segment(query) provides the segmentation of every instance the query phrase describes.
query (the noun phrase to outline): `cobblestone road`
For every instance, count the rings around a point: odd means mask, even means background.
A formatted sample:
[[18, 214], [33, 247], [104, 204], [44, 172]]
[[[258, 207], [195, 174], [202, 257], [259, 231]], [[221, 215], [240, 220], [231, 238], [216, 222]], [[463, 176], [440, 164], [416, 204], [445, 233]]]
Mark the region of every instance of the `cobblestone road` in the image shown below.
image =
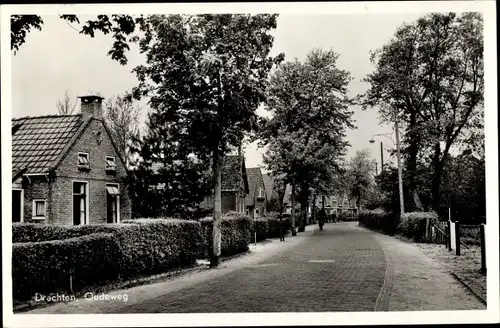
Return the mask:
[[284, 243], [275, 241], [242, 258], [229, 261], [220, 268], [201, 272], [174, 281], [142, 286], [115, 292], [129, 294], [128, 303], [114, 301], [100, 302], [85, 301], [59, 304], [27, 313], [196, 313], [237, 312], [282, 312], [373, 311], [448, 310], [485, 309], [484, 305], [447, 273], [428, 258], [416, 247], [408, 243], [358, 227], [356, 223], [325, 224], [325, 231], [311, 230], [290, 238]]

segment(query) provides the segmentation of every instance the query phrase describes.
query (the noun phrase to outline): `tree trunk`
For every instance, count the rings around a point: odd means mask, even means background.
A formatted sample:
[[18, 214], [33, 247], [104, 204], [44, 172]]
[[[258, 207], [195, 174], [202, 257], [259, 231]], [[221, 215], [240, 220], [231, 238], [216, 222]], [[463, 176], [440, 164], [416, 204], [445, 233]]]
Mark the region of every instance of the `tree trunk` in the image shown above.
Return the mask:
[[214, 182], [214, 202], [213, 225], [213, 239], [212, 252], [210, 264], [211, 267], [216, 267], [220, 264], [221, 248], [221, 170], [221, 159], [219, 156], [218, 149], [215, 149], [213, 156], [214, 160], [213, 164]]
[[314, 194], [313, 200], [312, 213], [312, 223], [315, 224], [316, 222], [316, 207], [317, 193], [315, 189]]
[[433, 157], [433, 163], [434, 169], [432, 183], [432, 206], [433, 210], [439, 213], [440, 201], [440, 188], [443, 169], [442, 171], [442, 164], [440, 161], [440, 147], [439, 143], [436, 143]]
[[292, 183], [291, 200], [291, 205], [292, 209], [291, 213], [292, 227], [292, 236], [296, 236], [297, 234], [297, 232], [295, 226], [295, 187], [294, 183]]
[[412, 112], [410, 116], [409, 136], [410, 144], [408, 149], [409, 157], [407, 165], [408, 173], [409, 173], [408, 180], [408, 186], [413, 199], [414, 204], [416, 211], [422, 211], [423, 207], [418, 192], [415, 180], [416, 180], [417, 163], [418, 149], [418, 145], [419, 141], [416, 136], [412, 129], [416, 128], [416, 113]]
[[322, 195], [322, 209], [325, 210], [325, 200], [326, 196], [324, 195]]

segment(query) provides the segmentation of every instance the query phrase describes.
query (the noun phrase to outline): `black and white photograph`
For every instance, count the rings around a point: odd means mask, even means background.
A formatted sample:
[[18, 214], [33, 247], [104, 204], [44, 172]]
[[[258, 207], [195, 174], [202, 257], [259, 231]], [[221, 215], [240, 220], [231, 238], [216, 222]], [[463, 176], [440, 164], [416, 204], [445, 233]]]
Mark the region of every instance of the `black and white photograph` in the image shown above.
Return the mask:
[[458, 1], [285, 3], [179, 3], [44, 5], [5, 5], [1, 6], [2, 88], [2, 224], [4, 325], [8, 327], [274, 325], [317, 325], [455, 323], [499, 323], [499, 249], [496, 24], [495, 1]]

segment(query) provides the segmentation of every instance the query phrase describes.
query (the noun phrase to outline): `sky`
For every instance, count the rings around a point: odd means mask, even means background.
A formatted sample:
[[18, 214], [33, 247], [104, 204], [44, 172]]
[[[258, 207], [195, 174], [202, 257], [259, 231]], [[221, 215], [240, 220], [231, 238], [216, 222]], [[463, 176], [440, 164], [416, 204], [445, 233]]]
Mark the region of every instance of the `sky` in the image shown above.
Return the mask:
[[[113, 97], [126, 91], [137, 85], [137, 80], [131, 69], [144, 62], [144, 56], [138, 52], [137, 45], [132, 45], [127, 56], [130, 62], [124, 67], [106, 55], [112, 44], [112, 37], [101, 33], [96, 34], [95, 38], [79, 34], [74, 28], [80, 28], [76, 22], [72, 27], [54, 15], [42, 16], [44, 22], [42, 31], [34, 30], [29, 33], [24, 44], [16, 54], [12, 54], [12, 117], [18, 117], [57, 114], [56, 102], [64, 97], [66, 90], [76, 102], [78, 96], [87, 94], [91, 91], [96, 91], [106, 98]], [[279, 15], [277, 29], [272, 33], [275, 37], [272, 55], [284, 52], [286, 60], [304, 60], [308, 52], [317, 47], [335, 50], [340, 56], [337, 62], [337, 67], [350, 71], [353, 79], [348, 88], [351, 96], [365, 92], [369, 85], [360, 81], [375, 68], [369, 61], [369, 52], [381, 47], [390, 40], [399, 26], [404, 23], [413, 21], [422, 15], [421, 13], [396, 14], [380, 14], [369, 14]], [[347, 138], [351, 146], [348, 151], [347, 158], [351, 157], [359, 150], [366, 148], [377, 161], [380, 170], [380, 140], [384, 143], [384, 150], [394, 147], [388, 138], [376, 138], [375, 144], [368, 143], [373, 134], [388, 133], [392, 132], [392, 126], [380, 126], [376, 109], [363, 111], [358, 107], [353, 107], [355, 124], [357, 128], [348, 132]], [[265, 149], [260, 149], [254, 143], [245, 147], [246, 167], [254, 167], [262, 165], [262, 155]], [[144, 102], [139, 105], [143, 108], [140, 119], [144, 121], [148, 105]], [[95, 16], [79, 16], [80, 20], [95, 19]], [[383, 154], [385, 164], [390, 159], [387, 151]], [[257, 113], [267, 115], [260, 107]]]

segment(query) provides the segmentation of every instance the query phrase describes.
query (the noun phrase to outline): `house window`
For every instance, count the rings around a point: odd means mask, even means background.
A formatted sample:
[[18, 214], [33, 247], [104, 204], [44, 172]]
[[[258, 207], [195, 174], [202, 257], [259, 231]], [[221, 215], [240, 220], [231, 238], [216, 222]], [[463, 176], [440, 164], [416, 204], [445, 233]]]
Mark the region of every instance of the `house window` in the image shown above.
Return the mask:
[[116, 166], [115, 157], [109, 156], [107, 156], [106, 159], [106, 171], [109, 172], [115, 172], [116, 168]]
[[89, 154], [80, 152], [79, 154], [78, 152], [78, 168], [83, 170], [88, 169], [90, 168], [89, 159]]
[[87, 186], [88, 186], [87, 182], [73, 182], [73, 225], [80, 225], [88, 223], [88, 190]]
[[120, 223], [119, 202], [119, 184], [106, 184], [107, 216], [107, 223]]
[[37, 199], [33, 200], [33, 209], [32, 218], [37, 220], [41, 220], [45, 219], [46, 211], [46, 201], [43, 199]]

